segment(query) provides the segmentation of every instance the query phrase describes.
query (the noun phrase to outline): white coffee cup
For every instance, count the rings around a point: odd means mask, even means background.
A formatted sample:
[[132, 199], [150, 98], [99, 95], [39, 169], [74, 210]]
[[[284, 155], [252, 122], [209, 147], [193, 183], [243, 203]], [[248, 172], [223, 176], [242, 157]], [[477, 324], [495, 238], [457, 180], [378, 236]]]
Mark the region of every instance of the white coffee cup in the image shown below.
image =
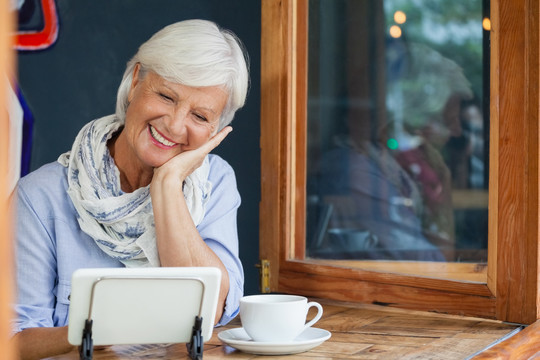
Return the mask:
[[[291, 342], [306, 329], [310, 327], [314, 324], [321, 318], [323, 311], [322, 306], [316, 302], [308, 302], [306, 297], [294, 295], [263, 294], [265, 295], [252, 295], [241, 298], [240, 303], [240, 317], [242, 325], [247, 334], [255, 341], [260, 342]], [[318, 311], [317, 315], [306, 324], [306, 317], [310, 307], [316, 307]]]

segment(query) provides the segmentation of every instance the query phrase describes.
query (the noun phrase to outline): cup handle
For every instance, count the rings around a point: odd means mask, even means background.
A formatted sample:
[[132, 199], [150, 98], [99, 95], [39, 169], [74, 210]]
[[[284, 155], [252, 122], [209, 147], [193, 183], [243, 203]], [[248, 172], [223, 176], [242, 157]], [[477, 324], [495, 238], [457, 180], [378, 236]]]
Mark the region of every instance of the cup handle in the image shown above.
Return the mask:
[[309, 310], [310, 307], [317, 307], [318, 311], [315, 317], [307, 323], [305, 324], [304, 329], [304, 330], [310, 327], [318, 321], [321, 317], [323, 313], [323, 309], [321, 305], [319, 303], [315, 302], [311, 302], [307, 303], [307, 309]]

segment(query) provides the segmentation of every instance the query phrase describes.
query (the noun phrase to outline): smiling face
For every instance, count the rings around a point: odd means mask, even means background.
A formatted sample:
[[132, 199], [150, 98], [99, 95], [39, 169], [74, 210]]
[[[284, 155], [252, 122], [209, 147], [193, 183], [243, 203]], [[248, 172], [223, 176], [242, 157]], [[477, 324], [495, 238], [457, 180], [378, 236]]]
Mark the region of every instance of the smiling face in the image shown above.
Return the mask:
[[176, 155], [187, 150], [195, 149], [206, 143], [217, 130], [220, 116], [227, 102], [227, 93], [220, 87], [190, 87], [168, 81], [153, 72], [149, 72], [143, 77], [139, 78], [139, 68], [138, 64], [134, 71], [133, 81], [128, 95], [129, 105], [126, 112], [126, 119], [124, 128], [116, 140], [111, 152], [120, 171], [127, 177], [142, 176], [141, 172], [151, 175], [153, 169], [162, 165]]

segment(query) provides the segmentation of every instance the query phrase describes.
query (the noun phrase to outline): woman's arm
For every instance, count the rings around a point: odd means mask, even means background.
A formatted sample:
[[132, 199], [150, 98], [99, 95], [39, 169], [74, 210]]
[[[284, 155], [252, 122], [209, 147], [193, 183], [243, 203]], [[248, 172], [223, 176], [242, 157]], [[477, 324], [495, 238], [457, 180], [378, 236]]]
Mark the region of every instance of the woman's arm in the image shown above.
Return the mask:
[[157, 245], [161, 266], [208, 266], [220, 268], [222, 275], [221, 284], [215, 322], [217, 323], [222, 315], [229, 288], [229, 280], [228, 273], [224, 265], [217, 255], [208, 247], [201, 237], [192, 219], [182, 193], [182, 185], [186, 177], [199, 167], [206, 155], [220, 143], [232, 129], [230, 127], [226, 127], [206, 143], [198, 149], [182, 153], [155, 170], [150, 189], [155, 221]]
[[75, 347], [67, 341], [68, 327], [63, 327], [35, 328], [28, 328], [16, 334], [13, 338], [18, 349], [19, 349], [20, 360], [42, 359], [43, 358], [66, 353], [72, 351]]

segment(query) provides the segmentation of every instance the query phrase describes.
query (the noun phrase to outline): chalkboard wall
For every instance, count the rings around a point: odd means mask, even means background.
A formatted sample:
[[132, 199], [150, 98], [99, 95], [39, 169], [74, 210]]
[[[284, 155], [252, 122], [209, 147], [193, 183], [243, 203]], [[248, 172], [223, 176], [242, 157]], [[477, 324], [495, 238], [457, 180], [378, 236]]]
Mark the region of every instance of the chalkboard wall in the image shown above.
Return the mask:
[[139, 45], [164, 26], [184, 19], [199, 18], [211, 20], [235, 32], [244, 43], [250, 56], [251, 86], [245, 107], [238, 112], [232, 123], [234, 130], [215, 152], [228, 161], [235, 170], [242, 203], [238, 213], [238, 227], [240, 243], [240, 255], [246, 275], [245, 294], [258, 293], [258, 271], [254, 266], [258, 259], [258, 231], [260, 191], [260, 150], [259, 146], [260, 128], [260, 0], [158, 0], [56, 0], [59, 23], [58, 39], [50, 48], [37, 51], [19, 51], [18, 56], [18, 73], [19, 85], [34, 117], [30, 171], [56, 159], [58, 155], [70, 149], [73, 139], [84, 124], [91, 120], [114, 112], [117, 89], [127, 61], [133, 56]]

